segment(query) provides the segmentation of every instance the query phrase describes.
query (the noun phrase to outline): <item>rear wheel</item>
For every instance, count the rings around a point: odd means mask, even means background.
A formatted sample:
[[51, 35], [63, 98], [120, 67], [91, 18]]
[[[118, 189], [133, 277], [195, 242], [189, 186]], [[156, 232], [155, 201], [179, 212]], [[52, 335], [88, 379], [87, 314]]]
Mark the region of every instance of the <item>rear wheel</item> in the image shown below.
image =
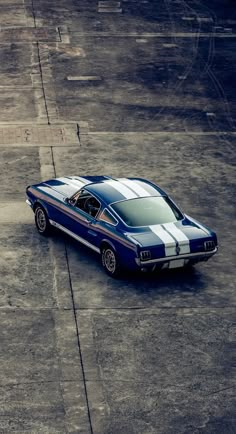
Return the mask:
[[121, 269], [118, 261], [117, 256], [113, 248], [107, 245], [102, 247], [101, 254], [101, 258], [102, 264], [105, 270], [109, 276], [113, 277], [117, 277], [120, 273]]
[[41, 205], [37, 205], [35, 209], [35, 224], [39, 233], [43, 235], [48, 235], [50, 232], [51, 226], [46, 212], [42, 206]]

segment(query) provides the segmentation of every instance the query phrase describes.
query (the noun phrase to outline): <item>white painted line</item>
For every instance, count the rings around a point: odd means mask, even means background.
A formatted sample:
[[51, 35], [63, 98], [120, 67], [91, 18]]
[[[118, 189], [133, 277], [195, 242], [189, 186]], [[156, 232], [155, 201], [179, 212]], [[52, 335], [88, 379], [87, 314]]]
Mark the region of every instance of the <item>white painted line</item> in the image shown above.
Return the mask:
[[99, 8], [98, 11], [100, 13], [122, 13], [122, 9], [120, 8], [118, 9], [114, 8], [110, 8], [106, 7], [108, 8]]
[[185, 16], [181, 17], [182, 20], [189, 21], [194, 21], [195, 19], [195, 17], [190, 17]]
[[136, 43], [146, 43], [149, 41], [146, 39], [136, 39], [136, 41], [135, 39]]
[[29, 158], [27, 156], [23, 156], [21, 157], [16, 159], [6, 162], [6, 164], [13, 164], [24, 159]]
[[162, 46], [164, 48], [177, 48], [178, 46], [178, 45], [171, 43], [163, 43]]
[[213, 18], [211, 17], [197, 17], [197, 19], [196, 17], [197, 21], [201, 23], [202, 22], [207, 22], [205, 23], [212, 22], [213, 22]]
[[67, 76], [67, 80], [70, 81], [101, 81], [102, 79], [102, 77], [98, 76], [93, 75], [89, 76]]
[[99, 1], [98, 3], [98, 7], [104, 8], [103, 7], [119, 8], [121, 6], [121, 2], [119, 1], [110, 1], [107, 0], [103, 1]]

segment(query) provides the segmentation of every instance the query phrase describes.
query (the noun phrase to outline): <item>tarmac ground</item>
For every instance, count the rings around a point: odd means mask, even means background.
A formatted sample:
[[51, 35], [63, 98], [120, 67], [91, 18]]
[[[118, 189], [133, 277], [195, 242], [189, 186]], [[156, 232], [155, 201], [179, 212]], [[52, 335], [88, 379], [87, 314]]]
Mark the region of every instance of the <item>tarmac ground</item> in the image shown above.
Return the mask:
[[[0, 359], [0, 434], [236, 434], [235, 377], [235, 237], [236, 229], [235, 206], [236, 70], [236, 10], [234, 0], [125, 0], [121, 1], [69, 0], [0, 0], [0, 325], [1, 332]], [[32, 212], [25, 203], [25, 186], [56, 176], [85, 175], [137, 176], [149, 179], [167, 190], [184, 211], [216, 231], [219, 239], [219, 253], [208, 262], [197, 265], [194, 269], [150, 274], [129, 274], [116, 281], [105, 274], [96, 255], [60, 232], [46, 239], [37, 233]]]

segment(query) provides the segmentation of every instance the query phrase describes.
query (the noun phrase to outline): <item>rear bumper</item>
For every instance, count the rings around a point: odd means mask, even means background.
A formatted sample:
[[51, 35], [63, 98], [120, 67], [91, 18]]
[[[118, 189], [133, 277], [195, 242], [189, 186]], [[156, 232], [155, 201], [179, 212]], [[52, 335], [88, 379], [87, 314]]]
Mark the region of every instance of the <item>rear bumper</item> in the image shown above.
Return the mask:
[[186, 265], [190, 262], [206, 261], [207, 260], [213, 255], [217, 252], [218, 248], [217, 246], [214, 250], [194, 253], [190, 253], [182, 255], [168, 256], [160, 258], [147, 260], [148, 261], [141, 261], [139, 257], [135, 259], [136, 263], [139, 267], [143, 267], [167, 263], [178, 260], [186, 260]]

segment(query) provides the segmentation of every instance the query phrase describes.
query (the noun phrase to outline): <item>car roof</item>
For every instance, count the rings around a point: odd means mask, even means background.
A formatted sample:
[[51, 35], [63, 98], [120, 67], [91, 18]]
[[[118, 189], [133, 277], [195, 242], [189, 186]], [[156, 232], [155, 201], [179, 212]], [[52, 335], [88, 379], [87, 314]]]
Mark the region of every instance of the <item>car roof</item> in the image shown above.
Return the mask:
[[118, 178], [104, 177], [96, 182], [91, 182], [85, 186], [87, 191], [96, 196], [103, 201], [108, 205], [115, 202], [143, 197], [158, 196], [162, 196], [167, 194], [157, 186], [149, 181], [141, 178]]

